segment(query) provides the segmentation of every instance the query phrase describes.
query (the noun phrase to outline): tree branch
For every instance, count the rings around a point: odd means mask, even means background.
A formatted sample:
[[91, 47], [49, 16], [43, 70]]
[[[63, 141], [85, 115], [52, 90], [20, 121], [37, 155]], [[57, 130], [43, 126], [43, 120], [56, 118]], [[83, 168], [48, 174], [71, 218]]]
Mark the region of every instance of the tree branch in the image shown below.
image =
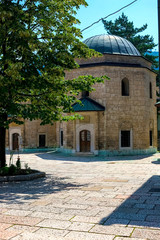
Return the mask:
[[50, 91], [44, 93], [38, 94], [29, 94], [21, 93], [17, 92], [17, 94], [21, 96], [32, 97], [37, 97], [45, 95], [51, 92], [48, 92]]

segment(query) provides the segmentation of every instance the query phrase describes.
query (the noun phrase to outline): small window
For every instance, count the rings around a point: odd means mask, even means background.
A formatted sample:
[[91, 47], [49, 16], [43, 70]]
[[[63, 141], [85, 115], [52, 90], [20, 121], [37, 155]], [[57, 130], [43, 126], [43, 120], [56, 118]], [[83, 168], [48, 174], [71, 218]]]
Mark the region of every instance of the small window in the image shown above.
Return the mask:
[[122, 80], [121, 84], [122, 96], [129, 96], [129, 83], [128, 78], [127, 80], [126, 78]]
[[63, 146], [63, 130], [61, 130], [60, 133], [60, 145]]
[[82, 97], [85, 98], [85, 97], [89, 97], [89, 91], [83, 91], [82, 93]]
[[45, 147], [46, 145], [46, 135], [45, 134], [41, 134], [40, 136], [39, 134], [39, 147]]
[[149, 93], [151, 100], [152, 98], [152, 83], [150, 81], [149, 89]]
[[150, 146], [153, 146], [153, 135], [151, 129], [149, 133], [150, 142]]
[[158, 139], [160, 139], [160, 131], [158, 131]]
[[124, 147], [131, 147], [130, 136], [130, 131], [121, 131], [121, 145], [122, 149]]

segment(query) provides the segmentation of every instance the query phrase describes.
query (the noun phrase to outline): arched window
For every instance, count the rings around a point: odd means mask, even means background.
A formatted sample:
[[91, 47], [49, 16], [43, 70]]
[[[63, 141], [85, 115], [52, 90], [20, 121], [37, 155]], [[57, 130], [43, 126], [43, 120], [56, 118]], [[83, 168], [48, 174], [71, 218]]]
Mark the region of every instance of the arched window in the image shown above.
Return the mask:
[[19, 134], [18, 133], [14, 133], [13, 135], [12, 133], [12, 150], [19, 150]]
[[127, 78], [124, 78], [121, 83], [122, 96], [129, 96], [129, 82]]
[[150, 81], [149, 88], [149, 93], [151, 99], [152, 97], [152, 83]]
[[85, 97], [89, 97], [89, 91], [83, 91], [82, 93], [82, 97], [85, 98]]

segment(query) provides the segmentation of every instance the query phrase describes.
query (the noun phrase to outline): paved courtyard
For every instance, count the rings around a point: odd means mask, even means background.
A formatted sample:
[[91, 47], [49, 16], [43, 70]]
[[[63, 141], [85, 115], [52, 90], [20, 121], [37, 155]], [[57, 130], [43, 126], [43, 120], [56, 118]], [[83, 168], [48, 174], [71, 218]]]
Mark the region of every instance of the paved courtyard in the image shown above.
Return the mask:
[[[160, 239], [160, 165], [156, 160], [160, 158], [160, 154], [156, 154], [151, 156], [113, 157], [99, 158], [101, 157], [80, 157], [66, 156], [56, 153], [51, 153], [23, 154], [20, 155], [22, 166], [27, 162], [30, 168], [42, 170], [46, 172], [46, 178], [43, 178], [30, 181], [20, 182], [0, 183], [0, 239], [27, 240], [52, 240], [60, 239], [69, 240], [129, 240]], [[15, 162], [17, 157], [15, 154], [14, 160]]]

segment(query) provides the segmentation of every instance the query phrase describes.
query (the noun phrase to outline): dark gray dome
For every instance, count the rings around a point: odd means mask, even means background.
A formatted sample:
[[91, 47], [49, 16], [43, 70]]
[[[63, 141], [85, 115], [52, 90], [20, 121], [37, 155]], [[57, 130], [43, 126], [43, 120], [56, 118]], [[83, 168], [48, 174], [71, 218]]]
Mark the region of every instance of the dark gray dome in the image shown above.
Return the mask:
[[104, 34], [102, 35], [98, 35], [91, 37], [87, 39], [82, 43], [86, 44], [90, 49], [93, 49], [103, 54], [104, 53], [114, 54], [127, 55], [138, 56], [142, 56], [132, 43], [125, 39], [121, 37], [113, 35]]

